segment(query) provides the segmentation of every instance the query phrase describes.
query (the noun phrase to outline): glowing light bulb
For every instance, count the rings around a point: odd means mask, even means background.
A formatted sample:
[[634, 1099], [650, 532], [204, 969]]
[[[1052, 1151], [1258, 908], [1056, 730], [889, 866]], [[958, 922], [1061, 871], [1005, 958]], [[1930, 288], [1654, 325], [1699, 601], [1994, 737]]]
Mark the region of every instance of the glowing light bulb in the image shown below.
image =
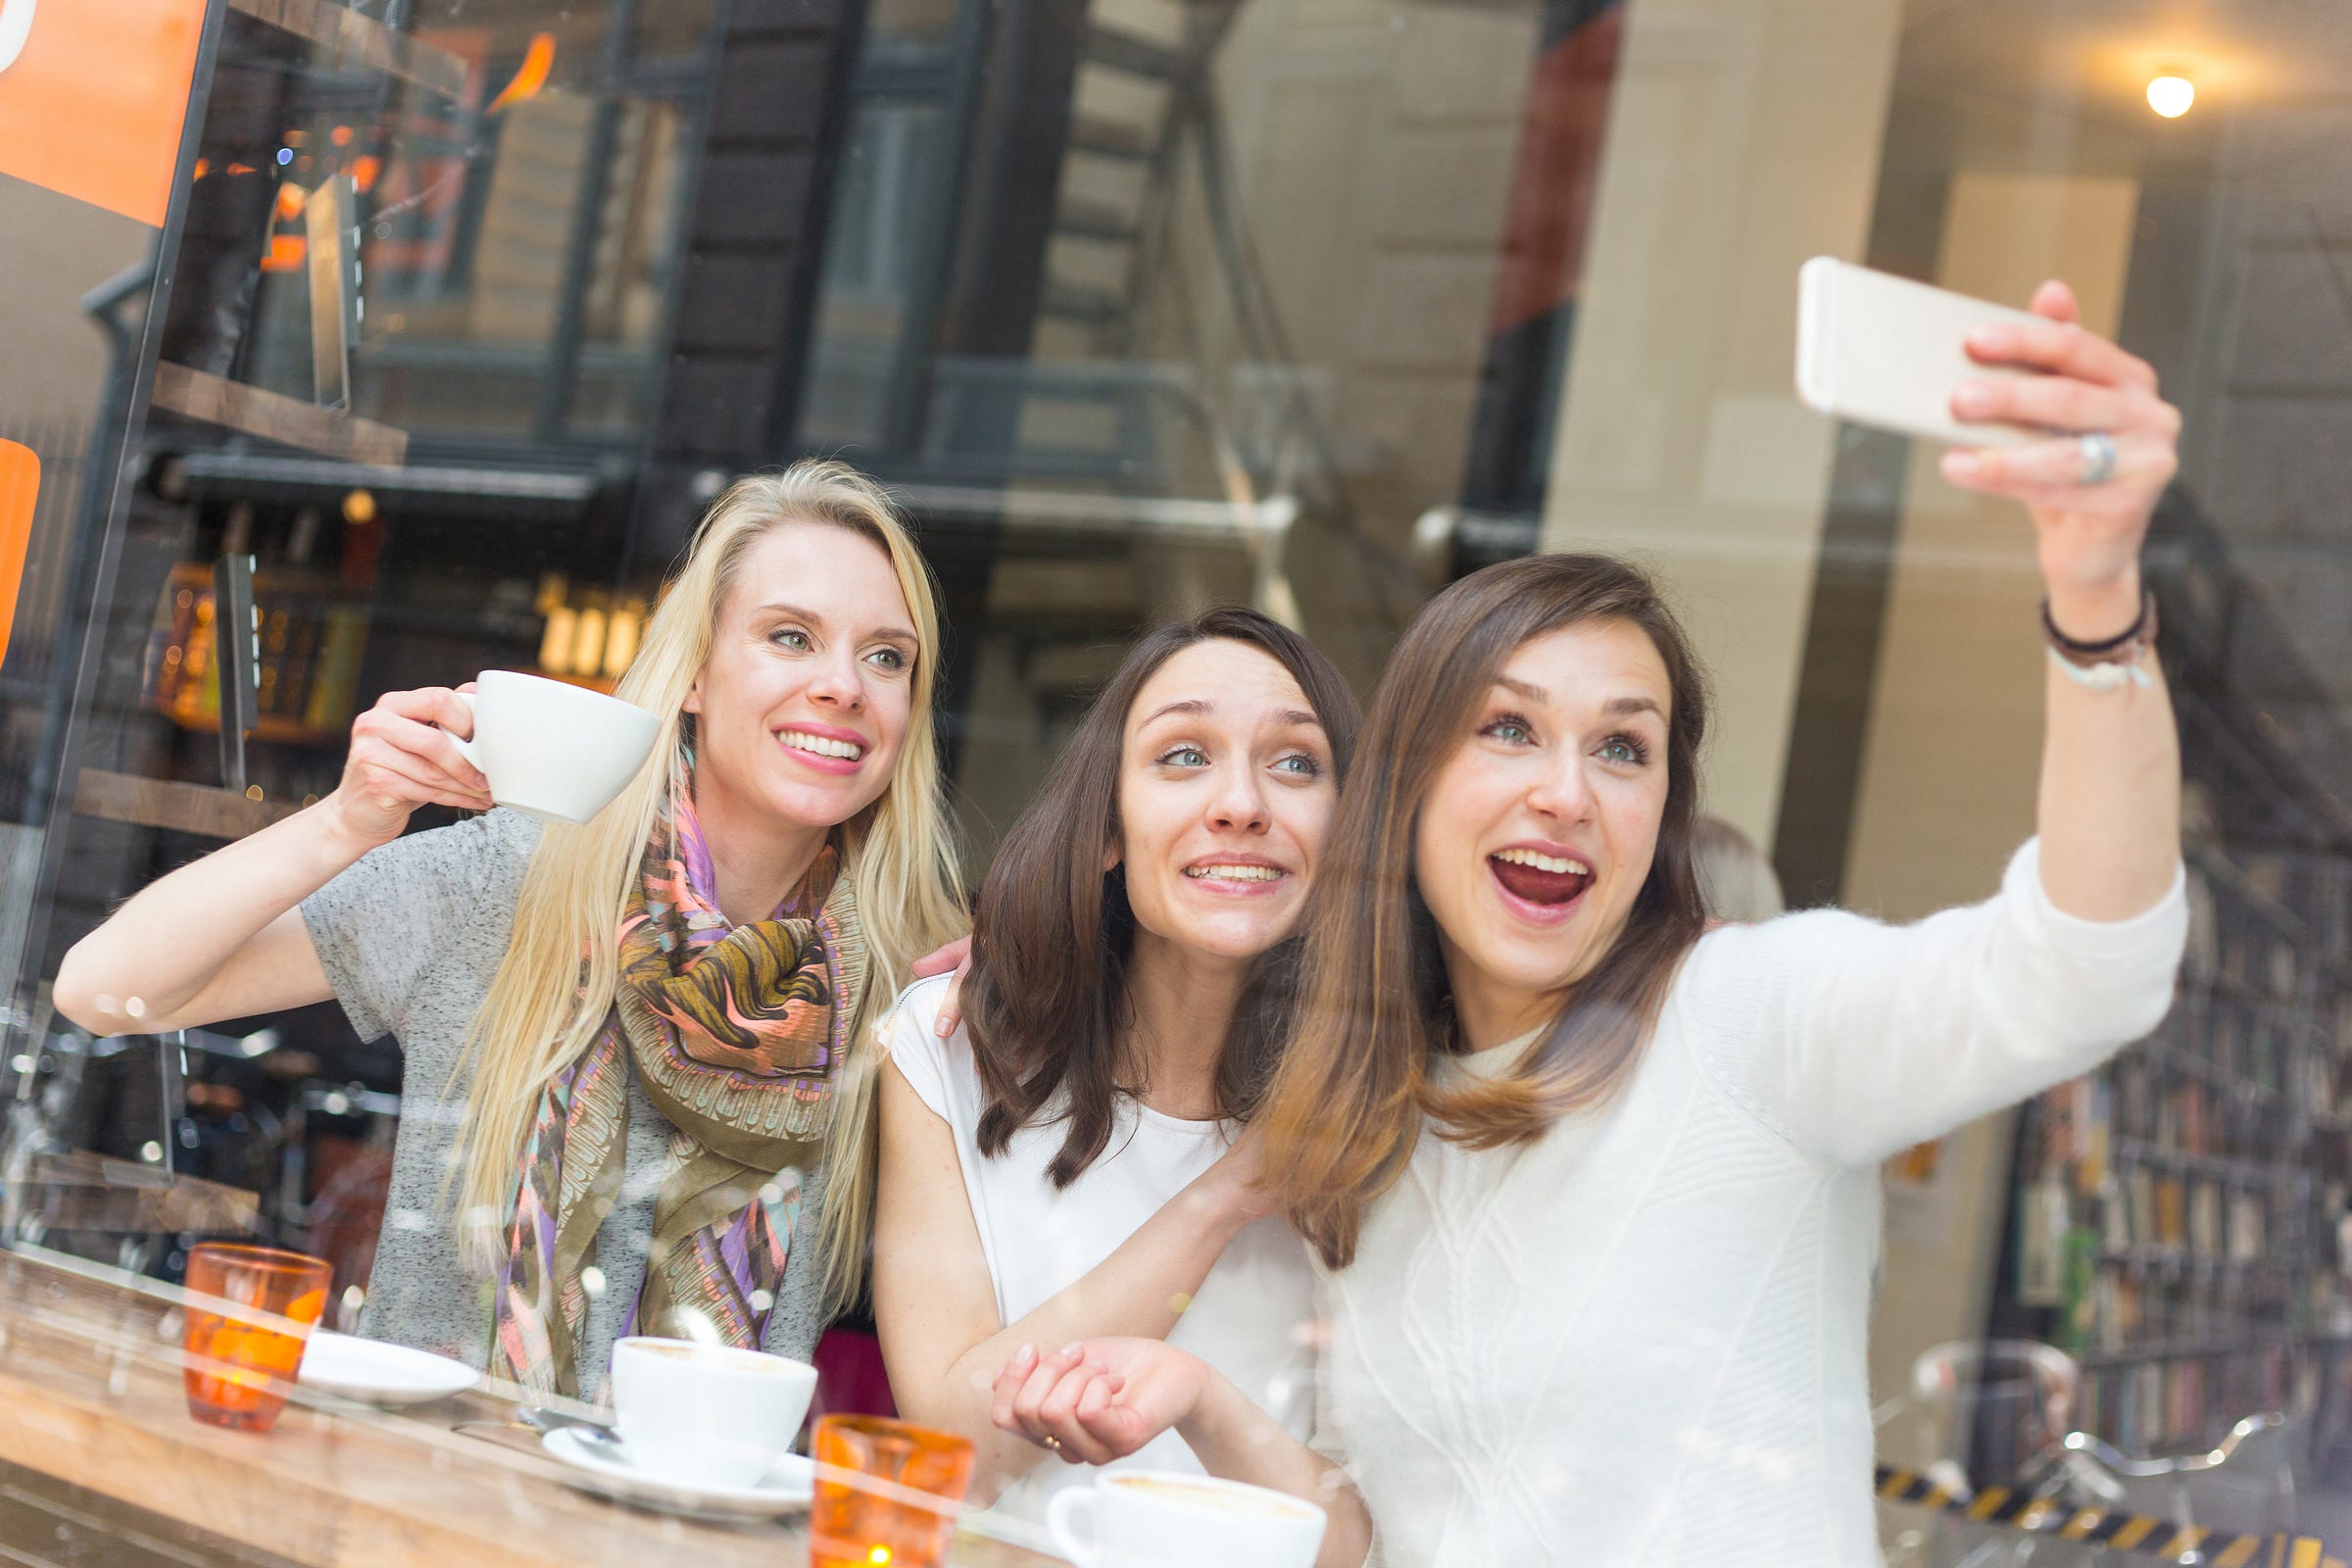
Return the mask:
[[2194, 101], [2195, 91], [2193, 83], [2183, 76], [2168, 74], [2155, 77], [2147, 83], [2146, 96], [2150, 108], [2159, 116], [2169, 119], [2179, 118], [2186, 113]]

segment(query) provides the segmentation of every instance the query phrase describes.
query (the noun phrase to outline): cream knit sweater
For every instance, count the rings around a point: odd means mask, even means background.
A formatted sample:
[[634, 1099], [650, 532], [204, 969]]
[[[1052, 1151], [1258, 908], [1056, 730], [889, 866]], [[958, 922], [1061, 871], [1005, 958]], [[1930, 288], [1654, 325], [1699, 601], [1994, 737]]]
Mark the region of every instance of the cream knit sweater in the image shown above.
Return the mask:
[[[1598, 1111], [1565, 1120], [1532, 1145], [1476, 1153], [1425, 1135], [1401, 1183], [1371, 1209], [1353, 1266], [1321, 1282], [1332, 1337], [1321, 1383], [1317, 1445], [1348, 1466], [1370, 1506], [1385, 1566], [1862, 1565], [1880, 1562], [1870, 1500], [1873, 1446], [1865, 1356], [1870, 1279], [1880, 1241], [1878, 1160], [2084, 1070], [2155, 1026], [2169, 1005], [2187, 920], [2180, 883], [2150, 912], [2114, 925], [2079, 921], [2049, 904], [2029, 842], [1993, 900], [1898, 928], [1828, 909], [1703, 937], [1673, 986], [1646, 1053], [1628, 1087]], [[1448, 1071], [1500, 1072], [1525, 1049], [1520, 1042], [1447, 1064]]]

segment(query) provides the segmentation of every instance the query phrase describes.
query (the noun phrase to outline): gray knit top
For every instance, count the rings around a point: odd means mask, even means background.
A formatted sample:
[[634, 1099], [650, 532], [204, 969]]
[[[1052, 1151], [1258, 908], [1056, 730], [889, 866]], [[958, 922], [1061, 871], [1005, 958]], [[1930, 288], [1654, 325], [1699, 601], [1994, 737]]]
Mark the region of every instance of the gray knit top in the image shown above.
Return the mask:
[[[362, 1314], [361, 1333], [488, 1365], [491, 1347], [491, 1284], [464, 1267], [452, 1209], [466, 1079], [459, 1071], [466, 1037], [507, 948], [518, 890], [539, 831], [535, 818], [500, 808], [447, 828], [406, 836], [370, 853], [302, 904], [302, 913], [329, 984], [363, 1041], [393, 1035], [403, 1052], [402, 1112], [381, 1237]], [[603, 1398], [612, 1344], [636, 1298], [651, 1242], [655, 1201], [676, 1130], [648, 1098], [632, 1067], [623, 1186], [596, 1240], [593, 1260], [605, 1284], [590, 1294], [580, 1349], [579, 1388], [584, 1398]], [[790, 1243], [786, 1279], [769, 1320], [763, 1348], [806, 1361], [823, 1325], [816, 1233], [824, 1197], [824, 1170], [804, 1172], [805, 1195]]]

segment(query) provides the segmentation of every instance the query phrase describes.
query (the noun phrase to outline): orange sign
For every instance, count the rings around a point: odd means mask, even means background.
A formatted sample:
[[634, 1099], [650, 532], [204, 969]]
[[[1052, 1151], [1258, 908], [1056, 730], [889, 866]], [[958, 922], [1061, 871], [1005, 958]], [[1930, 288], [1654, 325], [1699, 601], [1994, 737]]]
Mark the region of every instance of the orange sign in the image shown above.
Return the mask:
[[163, 225], [190, 93], [205, 0], [0, 0], [0, 172], [159, 227]]
[[0, 662], [5, 660], [38, 492], [40, 459], [30, 448], [0, 439]]

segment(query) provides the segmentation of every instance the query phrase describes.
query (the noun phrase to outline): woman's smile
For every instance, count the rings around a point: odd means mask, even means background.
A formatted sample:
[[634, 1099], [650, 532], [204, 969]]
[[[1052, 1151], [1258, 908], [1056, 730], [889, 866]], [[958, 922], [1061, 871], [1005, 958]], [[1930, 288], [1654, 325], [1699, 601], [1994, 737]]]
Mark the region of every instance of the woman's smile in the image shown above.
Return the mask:
[[1291, 874], [1288, 868], [1260, 857], [1246, 855], [1217, 855], [1183, 867], [1183, 875], [1195, 890], [1217, 898], [1254, 898], [1271, 896], [1281, 891]]
[[1523, 844], [1506, 847], [1487, 857], [1488, 865], [1505, 908], [1514, 916], [1535, 925], [1558, 926], [1576, 917], [1596, 878], [1592, 867], [1584, 857], [1559, 845]]
[[866, 738], [850, 729], [802, 721], [775, 731], [779, 744], [793, 760], [819, 772], [838, 775], [854, 774], [858, 770], [870, 744]]

